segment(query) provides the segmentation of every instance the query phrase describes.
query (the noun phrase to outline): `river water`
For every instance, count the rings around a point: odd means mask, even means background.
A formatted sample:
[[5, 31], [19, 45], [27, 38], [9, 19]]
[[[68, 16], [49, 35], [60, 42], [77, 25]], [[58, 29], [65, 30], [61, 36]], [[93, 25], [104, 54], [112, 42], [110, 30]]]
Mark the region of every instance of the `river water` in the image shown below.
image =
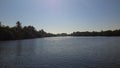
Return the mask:
[[1, 41], [0, 44], [0, 68], [120, 68], [120, 37], [49, 37], [47, 38], [41, 38], [24, 40], [8, 41]]

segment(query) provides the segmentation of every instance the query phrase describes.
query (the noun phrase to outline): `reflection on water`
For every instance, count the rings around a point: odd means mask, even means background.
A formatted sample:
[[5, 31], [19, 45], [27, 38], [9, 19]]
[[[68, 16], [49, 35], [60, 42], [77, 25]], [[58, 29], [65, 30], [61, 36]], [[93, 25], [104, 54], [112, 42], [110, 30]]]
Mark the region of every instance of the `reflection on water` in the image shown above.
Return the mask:
[[50, 38], [44, 38], [36, 39], [24, 40], [10, 41], [0, 42], [0, 68], [90, 68], [88, 67], [95, 68], [119, 68], [120, 66], [120, 58], [119, 60], [120, 54], [120, 45], [119, 47], [120, 41], [120, 37], [52, 37]]

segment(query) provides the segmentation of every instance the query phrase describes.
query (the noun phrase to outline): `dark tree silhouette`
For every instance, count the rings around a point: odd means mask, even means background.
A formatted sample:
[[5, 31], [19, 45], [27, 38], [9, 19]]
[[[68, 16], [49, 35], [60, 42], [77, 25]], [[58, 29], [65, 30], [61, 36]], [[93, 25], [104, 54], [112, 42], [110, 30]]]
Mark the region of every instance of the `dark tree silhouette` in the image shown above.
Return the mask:
[[17, 28], [21, 29], [22, 27], [21, 23], [19, 22], [21, 21], [17, 21], [16, 26]]
[[42, 29], [40, 30], [39, 31], [39, 35], [40, 37], [44, 37], [48, 34]]
[[113, 30], [107, 30], [107, 31], [95, 32], [97, 31], [90, 32], [86, 31], [88, 32], [79, 32], [79, 31], [71, 33], [70, 35], [73, 36], [120, 36], [120, 30], [116, 30], [112, 31]]
[[38, 31], [34, 28], [36, 27], [30, 26], [32, 25], [26, 26], [23, 27], [20, 21], [17, 21], [16, 24], [16, 26], [12, 27], [6, 26], [2, 26], [1, 21], [0, 24], [0, 40], [11, 40], [24, 39], [36, 38], [47, 37], [56, 36], [54, 34], [48, 33], [46, 32], [42, 29]]
[[2, 25], [0, 21], [0, 23], [0, 28]]
[[34, 27], [32, 26], [25, 26], [23, 29], [24, 34], [24, 38], [34, 38], [38, 37], [38, 33]]
[[116, 30], [112, 30], [114, 31], [110, 30], [98, 32], [95, 31], [91, 32], [88, 31], [84, 32], [78, 32], [80, 31], [74, 32], [70, 34], [65, 33], [57, 34], [48, 33], [46, 32], [42, 29], [38, 31], [34, 28], [36, 27], [30, 26], [32, 25], [26, 26], [23, 27], [20, 21], [17, 21], [16, 26], [12, 27], [2, 25], [1, 21], [0, 24], [0, 40], [12, 40], [23, 39], [38, 38], [46, 37], [61, 36], [120, 36], [120, 29]]

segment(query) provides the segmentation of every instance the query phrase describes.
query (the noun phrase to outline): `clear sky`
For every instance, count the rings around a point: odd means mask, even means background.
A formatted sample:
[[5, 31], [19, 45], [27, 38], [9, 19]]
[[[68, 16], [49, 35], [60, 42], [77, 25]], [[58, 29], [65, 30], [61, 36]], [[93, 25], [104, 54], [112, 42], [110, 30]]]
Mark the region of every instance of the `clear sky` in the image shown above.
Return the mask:
[[5, 25], [14, 26], [17, 21], [20, 21], [24, 27], [24, 25], [32, 25], [38, 30], [43, 29], [48, 32], [55, 33], [60, 33], [64, 32], [66, 33], [70, 33], [74, 31], [96, 31], [105, 30], [112, 29], [110, 30], [119, 29], [120, 27], [120, 0], [0, 0], [0, 21]]

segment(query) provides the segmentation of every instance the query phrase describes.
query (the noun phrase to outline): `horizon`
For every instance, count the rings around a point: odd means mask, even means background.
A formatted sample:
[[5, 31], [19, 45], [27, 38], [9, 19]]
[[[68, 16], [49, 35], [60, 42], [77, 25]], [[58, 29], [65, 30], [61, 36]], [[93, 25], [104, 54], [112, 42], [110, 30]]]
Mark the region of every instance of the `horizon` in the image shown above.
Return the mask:
[[75, 31], [99, 31], [104, 30], [102, 31], [108, 30], [112, 30], [119, 29], [120, 25], [120, 7], [119, 9], [120, 4], [120, 0], [22, 0], [18, 1], [14, 0], [0, 0], [0, 21], [3, 25], [7, 25], [11, 27], [14, 26], [17, 21], [20, 21], [24, 27], [25, 26], [31, 25], [33, 26], [38, 30], [44, 29], [46, 32], [51, 33], [57, 34], [58, 33], [71, 33]]
[[[64, 32], [66, 34], [70, 34], [74, 32], [98, 32], [105, 31], [109, 31], [110, 30], [111, 31], [120, 30], [120, 28], [111, 30], [110, 29], [106, 30], [94, 31], [90, 30], [92, 31], [78, 31], [80, 30], [69, 32], [71, 33], [66, 33]], [[0, 26], [6, 27], [7, 26], [11, 28], [14, 27], [16, 27], [16, 25], [12, 26], [2, 24], [2, 22], [0, 22]], [[43, 30], [48, 33], [50, 33], [52, 32], [48, 32], [43, 29], [41, 29], [37, 30], [36, 27], [33, 26], [34, 27], [36, 31]], [[23, 26], [21, 22], [22, 29], [23, 28], [26, 26], [31, 26], [33, 25], [25, 25]], [[60, 33], [51, 33], [53, 34], [62, 34], [63, 32]], [[20, 22], [20, 21], [19, 20], [19, 22]]]

